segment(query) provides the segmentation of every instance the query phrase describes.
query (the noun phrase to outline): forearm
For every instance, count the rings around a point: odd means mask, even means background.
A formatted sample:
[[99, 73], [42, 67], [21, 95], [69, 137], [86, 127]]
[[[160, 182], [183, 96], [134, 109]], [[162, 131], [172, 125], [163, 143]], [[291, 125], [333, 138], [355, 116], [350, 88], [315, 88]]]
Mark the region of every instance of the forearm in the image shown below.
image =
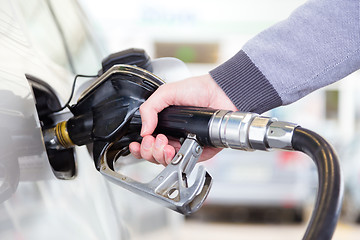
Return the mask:
[[339, 80], [356, 70], [360, 68], [360, 57], [359, 48], [360, 44], [359, 7], [359, 1], [349, 0], [311, 0], [299, 8], [287, 19], [262, 32], [246, 43], [242, 50], [228, 61], [210, 72], [211, 75], [233, 102], [239, 110], [257, 112], [261, 113], [278, 106], [291, 103], [317, 89]]

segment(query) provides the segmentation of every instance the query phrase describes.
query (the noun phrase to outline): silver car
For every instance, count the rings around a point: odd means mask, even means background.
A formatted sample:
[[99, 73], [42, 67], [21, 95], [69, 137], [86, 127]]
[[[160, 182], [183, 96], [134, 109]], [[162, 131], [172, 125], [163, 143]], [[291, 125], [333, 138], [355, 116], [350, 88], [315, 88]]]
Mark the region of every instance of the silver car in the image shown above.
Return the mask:
[[[127, 239], [140, 236], [155, 229], [169, 227], [180, 215], [173, 217], [173, 213], [155, 204], [113, 185], [103, 178], [96, 169], [87, 149], [82, 147], [60, 151], [46, 151], [43, 139], [42, 129], [68, 117], [69, 112], [63, 111], [50, 117], [49, 113], [61, 107], [68, 99], [75, 74], [96, 74], [101, 67], [101, 61], [107, 53], [97, 36], [93, 36], [89, 30], [90, 25], [78, 3], [72, 0], [56, 1], [36, 0], [20, 1], [0, 0], [0, 126], [1, 130], [0, 145], [0, 239]], [[81, 80], [75, 89], [80, 89], [84, 82], [92, 82], [91, 78]], [[153, 170], [149, 167], [143, 170], [145, 175]], [[74, 100], [82, 92], [76, 91]]]
[[212, 173], [214, 180], [213, 188], [202, 210], [200, 210], [199, 215], [204, 214], [208, 219], [212, 218], [239, 221], [290, 221], [301, 222], [304, 218], [308, 206], [313, 204], [313, 200], [316, 192], [316, 170], [315, 165], [310, 158], [301, 153], [294, 152], [280, 151], [263, 152], [261, 151], [251, 152], [233, 151], [225, 149], [206, 164], [207, 169]]

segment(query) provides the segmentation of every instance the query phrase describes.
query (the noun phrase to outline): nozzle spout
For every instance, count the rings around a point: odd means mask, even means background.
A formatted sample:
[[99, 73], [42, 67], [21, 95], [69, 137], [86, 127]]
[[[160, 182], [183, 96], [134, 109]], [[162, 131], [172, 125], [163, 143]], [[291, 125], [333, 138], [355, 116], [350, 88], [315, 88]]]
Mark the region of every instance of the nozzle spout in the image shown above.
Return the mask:
[[65, 149], [73, 147], [75, 145], [71, 139], [67, 130], [67, 121], [63, 121], [63, 122], [58, 123], [55, 127], [45, 130], [43, 134], [45, 144], [47, 148], [54, 149]]

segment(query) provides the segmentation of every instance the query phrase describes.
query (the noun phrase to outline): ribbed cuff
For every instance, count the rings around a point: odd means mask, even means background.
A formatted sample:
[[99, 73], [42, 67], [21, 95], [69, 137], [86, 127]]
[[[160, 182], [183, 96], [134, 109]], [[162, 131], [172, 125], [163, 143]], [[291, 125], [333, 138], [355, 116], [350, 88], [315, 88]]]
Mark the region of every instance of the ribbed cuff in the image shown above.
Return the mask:
[[282, 105], [282, 100], [271, 84], [243, 50], [241, 50], [233, 57], [218, 67], [209, 72], [211, 76], [224, 91], [240, 112], [241, 111], [261, 113]]

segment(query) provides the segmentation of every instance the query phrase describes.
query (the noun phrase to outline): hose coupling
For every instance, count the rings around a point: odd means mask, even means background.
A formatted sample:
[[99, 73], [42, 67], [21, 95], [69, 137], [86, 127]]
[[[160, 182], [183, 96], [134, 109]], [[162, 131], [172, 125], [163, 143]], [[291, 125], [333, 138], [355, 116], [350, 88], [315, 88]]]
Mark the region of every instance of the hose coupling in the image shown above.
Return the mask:
[[271, 148], [286, 149], [290, 150], [292, 147], [291, 141], [293, 132], [298, 125], [286, 122], [282, 122], [278, 121], [274, 118], [266, 117], [255, 113], [243, 112], [235, 112], [224, 110], [218, 110], [212, 117], [209, 124], [209, 134], [212, 144], [216, 147], [223, 147], [244, 150], [267, 150]]

